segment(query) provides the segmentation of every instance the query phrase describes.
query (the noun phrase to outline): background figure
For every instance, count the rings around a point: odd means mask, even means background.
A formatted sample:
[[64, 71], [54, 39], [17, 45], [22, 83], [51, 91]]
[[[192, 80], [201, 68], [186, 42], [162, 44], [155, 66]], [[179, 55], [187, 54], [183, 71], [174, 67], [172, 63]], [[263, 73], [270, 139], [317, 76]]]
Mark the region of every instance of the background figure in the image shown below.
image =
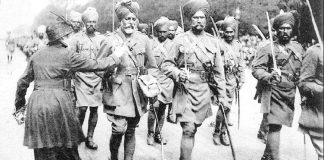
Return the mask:
[[47, 45], [47, 41], [48, 41], [45, 34], [46, 28], [46, 26], [44, 25], [40, 25], [37, 29], [37, 30], [33, 38], [25, 44], [24, 49], [25, 54], [26, 52], [26, 60], [28, 61], [31, 56], [37, 51], [43, 48]]
[[[257, 56], [253, 63], [252, 75], [258, 80], [266, 83], [262, 92], [261, 106], [263, 113], [268, 113], [266, 117], [269, 127], [269, 131], [267, 139], [266, 146], [262, 159], [263, 160], [279, 160], [280, 132], [283, 124], [284, 125], [291, 127], [294, 114], [294, 103], [296, 91], [296, 87], [299, 77], [299, 72], [301, 67], [302, 55], [304, 55], [304, 50], [300, 44], [291, 40], [292, 34], [292, 29], [295, 23], [295, 19], [291, 13], [284, 13], [275, 17], [273, 27], [277, 32], [277, 40], [272, 44], [270, 43], [258, 50]], [[273, 63], [277, 64], [280, 71], [276, 68], [274, 68]], [[273, 45], [274, 49], [274, 53], [271, 52], [271, 45]], [[275, 56], [275, 63], [272, 59], [272, 56]]]
[[[161, 74], [158, 78], [159, 83], [162, 91], [160, 95], [158, 95], [158, 99], [152, 106], [148, 112], [148, 127], [147, 144], [153, 145], [154, 141], [159, 144], [161, 143], [166, 144], [167, 140], [163, 137], [161, 135], [162, 130], [165, 119], [165, 115], [166, 107], [171, 105], [174, 86], [173, 81], [165, 75]], [[170, 23], [169, 19], [165, 17], [160, 17], [154, 24], [154, 28], [157, 34], [157, 38], [153, 38], [153, 48], [152, 46], [154, 56], [158, 67], [161, 71], [161, 66], [164, 61], [168, 56], [172, 43], [170, 39], [168, 39], [168, 30]], [[156, 118], [157, 115], [157, 120]]]
[[[34, 150], [34, 154], [35, 160], [43, 160], [47, 159], [54, 160], [80, 160], [78, 152], [78, 145], [85, 139], [79, 122], [72, 104], [72, 100], [70, 94], [70, 83], [69, 74], [75, 71], [89, 71], [104, 70], [120, 62], [118, 56], [114, 55], [98, 61], [89, 59], [82, 55], [70, 51], [64, 41], [69, 34], [73, 32], [71, 26], [63, 22], [58, 23], [49, 27], [46, 32], [49, 38], [49, 44], [37, 52], [30, 60], [25, 71], [17, 83], [16, 97], [15, 102], [16, 111], [20, 109], [26, 105], [25, 132], [23, 145]], [[34, 81], [34, 89], [26, 104], [25, 96], [30, 83]]]
[[70, 14], [70, 21], [72, 25], [72, 27], [74, 31], [74, 33], [77, 33], [83, 30], [82, 14], [78, 12], [74, 11], [71, 11]]
[[212, 94], [218, 97], [219, 103], [224, 104], [225, 86], [225, 82], [223, 64], [220, 53], [217, 50], [217, 40], [211, 35], [205, 32], [206, 22], [210, 6], [206, 0], [190, 0], [183, 5], [183, 12], [185, 16], [190, 22], [191, 29], [183, 34], [176, 37], [173, 42], [169, 55], [166, 60], [162, 65], [162, 70], [176, 82], [176, 92], [172, 103], [172, 107], [175, 111], [178, 120], [182, 128], [182, 135], [180, 149], [180, 160], [191, 160], [192, 152], [195, 142], [195, 136], [198, 128], [206, 118], [212, 115], [211, 110], [211, 100]]
[[[227, 118], [229, 121], [230, 112], [233, 100], [236, 93], [239, 94], [239, 90], [242, 86], [244, 82], [244, 73], [245, 65], [243, 56], [241, 52], [242, 48], [241, 44], [236, 40], [234, 40], [235, 32], [238, 24], [234, 18], [228, 18], [223, 21], [221, 25], [221, 29], [223, 32], [223, 40], [221, 44], [222, 49], [221, 50], [222, 58], [223, 60], [226, 84], [226, 99], [228, 106], [225, 106], [225, 110]], [[226, 131], [225, 120], [222, 113], [220, 108], [217, 113], [215, 127], [215, 131], [213, 135], [213, 140], [216, 145], [222, 144], [226, 146], [230, 145], [227, 135]], [[233, 125], [230, 121], [229, 126]]]
[[7, 32], [7, 38], [5, 42], [5, 46], [7, 50], [7, 60], [8, 64], [10, 64], [12, 60], [13, 55], [15, 50], [16, 44], [15, 39], [11, 36], [11, 32]]
[[301, 115], [299, 121], [299, 127], [304, 134], [308, 134], [315, 149], [318, 155], [318, 160], [323, 160], [323, 48], [323, 44], [317, 44], [317, 45], [310, 47], [307, 51], [303, 60], [302, 64], [299, 87], [302, 98], [302, 110]]
[[[98, 147], [93, 140], [94, 131], [97, 124], [98, 118], [98, 106], [102, 104], [102, 93], [100, 92], [102, 79], [94, 72], [76, 72], [74, 77], [74, 81], [76, 98], [76, 106], [78, 109], [78, 117], [81, 124], [82, 125], [84, 121], [87, 109], [90, 108], [90, 113], [89, 115], [87, 137], [85, 143], [85, 145], [90, 149], [97, 149]], [[99, 17], [97, 12], [95, 8], [88, 7], [83, 13], [82, 16], [82, 20], [85, 24], [86, 30], [85, 32], [80, 31], [79, 33], [74, 34], [69, 41], [71, 50], [83, 55], [89, 59], [98, 59], [98, 53], [100, 48], [100, 44], [104, 41], [105, 37], [96, 32], [96, 25]]]

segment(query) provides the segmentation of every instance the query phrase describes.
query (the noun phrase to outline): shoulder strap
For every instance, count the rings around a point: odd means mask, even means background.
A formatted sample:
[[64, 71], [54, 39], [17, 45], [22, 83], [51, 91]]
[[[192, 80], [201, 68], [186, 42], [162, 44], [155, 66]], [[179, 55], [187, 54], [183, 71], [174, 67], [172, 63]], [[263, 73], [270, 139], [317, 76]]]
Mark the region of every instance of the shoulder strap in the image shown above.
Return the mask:
[[[135, 67], [139, 67], [136, 59], [129, 49], [129, 48], [130, 47], [126, 46], [127, 48], [127, 53], [133, 62], [135, 66]], [[126, 45], [126, 43], [127, 42], [123, 42], [125, 41], [117, 34], [115, 34], [115, 36], [117, 39], [120, 45]]]
[[[214, 65], [214, 61], [213, 61], [212, 57], [210, 57], [207, 51], [205, 46], [197, 41], [196, 38], [189, 34], [188, 35], [188, 39], [189, 43], [193, 44], [195, 47], [193, 48], [196, 48], [200, 50], [200, 53], [201, 52], [211, 61], [212, 65]], [[195, 51], [195, 54], [197, 58], [202, 64], [205, 63], [200, 57], [201, 56], [196, 55], [199, 53], [199, 51]]]

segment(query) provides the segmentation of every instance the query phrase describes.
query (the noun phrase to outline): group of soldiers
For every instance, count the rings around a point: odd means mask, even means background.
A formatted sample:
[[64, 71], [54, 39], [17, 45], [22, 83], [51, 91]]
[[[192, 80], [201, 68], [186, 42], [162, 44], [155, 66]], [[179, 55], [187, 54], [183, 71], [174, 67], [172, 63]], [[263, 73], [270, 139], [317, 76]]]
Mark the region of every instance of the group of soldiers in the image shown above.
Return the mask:
[[[93, 140], [94, 131], [98, 120], [98, 106], [102, 105], [112, 128], [109, 146], [112, 160], [117, 160], [120, 146], [124, 136], [124, 160], [132, 160], [135, 150], [135, 131], [142, 116], [148, 111], [147, 134], [147, 144], [152, 145], [156, 143], [163, 145], [167, 144], [167, 139], [162, 136], [162, 130], [165, 119], [169, 122], [175, 123], [180, 122], [182, 129], [182, 135], [180, 147], [180, 160], [191, 160], [192, 152], [195, 142], [195, 134], [205, 119], [212, 115], [211, 105], [219, 106], [215, 122], [215, 128], [213, 133], [213, 141], [215, 145], [231, 145], [228, 128], [228, 121], [233, 101], [245, 81], [245, 64], [240, 42], [234, 38], [238, 23], [233, 17], [227, 17], [217, 25], [222, 34], [219, 38], [204, 31], [209, 11], [209, 3], [204, 0], [190, 0], [182, 6], [183, 15], [190, 22], [188, 31], [182, 32], [177, 22], [161, 16], [154, 24], [154, 30], [157, 36], [150, 38], [146, 35], [148, 31], [148, 25], [138, 23], [139, 7], [138, 2], [128, 1], [122, 1], [116, 5], [115, 12], [121, 25], [114, 32], [103, 35], [96, 32], [99, 15], [95, 8], [89, 7], [81, 14], [72, 10], [69, 20], [74, 31], [66, 38], [66, 29], [54, 28], [52, 32], [46, 31], [52, 45], [58, 41], [71, 52], [79, 55], [70, 59], [73, 74], [66, 74], [64, 78], [71, 81], [73, 102], [77, 109], [76, 116], [81, 127], [84, 121], [87, 109], [90, 110], [87, 135], [85, 139], [85, 145], [90, 149], [96, 150], [98, 146]], [[265, 151], [261, 160], [279, 160], [279, 154], [280, 132], [282, 125], [291, 126], [294, 113], [294, 102], [297, 86], [302, 96], [302, 105], [303, 109], [299, 127], [309, 134], [320, 159], [323, 159], [323, 71], [322, 44], [311, 47], [306, 53], [300, 44], [291, 40], [295, 19], [291, 13], [283, 13], [274, 18], [273, 27], [277, 40], [266, 42], [259, 48], [252, 66], [252, 75], [262, 84], [261, 91], [261, 108], [268, 128]], [[144, 95], [137, 81], [139, 76], [150, 74], [157, 80], [161, 92], [157, 96], [148, 98]], [[29, 138], [35, 136], [33, 125], [27, 125], [34, 122], [31, 114], [36, 113], [27, 108], [27, 116], [26, 126], [31, 127], [26, 129], [24, 145], [34, 148], [52, 148], [41, 140], [32, 143]], [[16, 104], [17, 111], [26, 103], [21, 100], [26, 88], [26, 83], [32, 80], [28, 71], [18, 82]], [[45, 50], [39, 50], [31, 59], [28, 65], [39, 65], [44, 63], [36, 62]], [[78, 129], [73, 130], [66, 129], [61, 134], [70, 136], [77, 132], [71, 139], [79, 137]], [[50, 141], [55, 146], [71, 148], [71, 144], [61, 144]], [[78, 159], [77, 150], [72, 150], [70, 159]], [[41, 151], [35, 150], [35, 157], [42, 157]], [[91, 69], [95, 64], [106, 69]], [[27, 107], [33, 106], [35, 102], [30, 100]], [[65, 142], [80, 144], [78, 140]], [[90, 66], [89, 60], [97, 61]], [[52, 83], [40, 83], [45, 86]], [[50, 38], [57, 36], [62, 39]]]

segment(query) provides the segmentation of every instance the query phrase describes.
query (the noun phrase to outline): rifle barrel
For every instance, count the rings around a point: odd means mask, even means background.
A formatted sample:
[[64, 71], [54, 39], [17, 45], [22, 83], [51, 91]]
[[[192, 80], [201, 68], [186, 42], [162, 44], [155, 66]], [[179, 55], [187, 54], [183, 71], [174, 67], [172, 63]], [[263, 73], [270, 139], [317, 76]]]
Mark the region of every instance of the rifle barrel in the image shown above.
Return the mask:
[[272, 27], [270, 21], [269, 15], [268, 12], [266, 12], [268, 24], [269, 37], [270, 41], [271, 52], [273, 64], [274, 69], [277, 69], [277, 65], [274, 53], [273, 39], [272, 34], [272, 30], [271, 32]]

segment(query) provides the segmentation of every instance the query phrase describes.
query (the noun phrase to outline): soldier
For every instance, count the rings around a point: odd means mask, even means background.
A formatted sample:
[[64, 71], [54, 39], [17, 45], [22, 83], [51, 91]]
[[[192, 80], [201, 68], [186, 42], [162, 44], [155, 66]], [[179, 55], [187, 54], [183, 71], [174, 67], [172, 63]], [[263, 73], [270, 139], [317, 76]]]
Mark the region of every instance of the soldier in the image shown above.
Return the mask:
[[323, 160], [323, 49], [323, 45], [317, 44], [317, 45], [310, 47], [307, 51], [302, 63], [301, 73], [300, 77], [299, 90], [301, 94], [302, 98], [302, 110], [301, 115], [299, 121], [299, 127], [304, 133], [309, 135], [313, 145], [318, 155], [318, 160]]
[[[172, 101], [172, 96], [174, 85], [173, 81], [165, 75], [161, 74], [158, 78], [159, 83], [162, 90], [162, 93], [158, 96], [158, 100], [154, 103], [152, 108], [148, 112], [148, 127], [147, 144], [153, 145], [154, 141], [159, 144], [161, 143], [166, 144], [167, 140], [161, 137], [162, 128], [165, 120], [165, 113], [166, 107], [170, 105]], [[161, 69], [161, 65], [164, 61], [167, 56], [168, 58], [169, 51], [172, 45], [171, 41], [168, 37], [169, 19], [165, 17], [161, 17], [161, 18], [157, 20], [154, 24], [154, 28], [157, 33], [157, 38], [153, 38], [153, 53], [158, 67]], [[157, 116], [157, 120], [156, 117], [154, 117]]]
[[176, 32], [179, 26], [178, 27], [178, 22], [174, 20], [170, 20], [169, 25], [168, 31], [169, 29], [168, 33], [168, 37], [171, 41], [172, 40], [175, 38], [176, 34]]
[[82, 18], [82, 17], [81, 13], [75, 11], [71, 11], [70, 14], [70, 21], [72, 25], [74, 32], [75, 33], [77, 33], [81, 31], [83, 27]]
[[46, 26], [44, 25], [40, 25], [37, 29], [36, 33], [34, 38], [28, 42], [27, 43], [24, 47], [24, 52], [27, 53], [27, 62], [31, 56], [37, 51], [45, 47], [47, 43], [47, 38], [45, 36]]
[[[66, 48], [68, 46], [64, 41], [69, 34], [73, 32], [72, 28], [65, 23], [61, 22], [47, 28], [46, 32], [49, 39], [48, 45], [36, 52], [31, 58], [25, 71], [17, 83], [17, 87], [15, 103], [16, 111], [20, 110], [26, 105], [26, 113], [24, 141], [23, 145], [34, 150], [34, 156], [36, 160], [43, 160], [47, 159], [56, 160], [80, 160], [78, 150], [78, 146], [84, 139], [81, 126], [76, 117], [75, 109], [71, 105], [72, 101], [69, 89], [70, 85], [69, 74], [78, 71], [90, 71], [105, 70], [118, 64], [121, 62], [120, 58], [123, 53], [117, 52], [110, 56], [99, 60], [88, 59], [86, 56], [73, 52]], [[34, 88], [33, 92], [30, 96], [27, 105], [25, 98], [28, 86], [34, 80]]]
[[118, 160], [118, 151], [123, 137], [124, 135], [124, 160], [132, 160], [135, 150], [135, 132], [136, 126], [139, 122], [141, 117], [147, 110], [147, 99], [139, 89], [139, 85], [137, 79], [139, 75], [150, 74], [154, 74], [159, 72], [152, 52], [150, 40], [147, 36], [142, 33], [137, 31], [136, 23], [139, 10], [139, 6], [137, 2], [127, 1], [118, 3], [115, 8], [115, 12], [120, 22], [120, 26], [118, 29], [108, 36], [100, 51], [100, 55], [104, 57], [109, 55], [117, 51], [121, 51], [125, 53], [125, 55], [121, 57], [122, 61], [114, 70], [109, 71], [104, 75], [103, 82], [103, 96], [104, 112], [107, 113], [107, 118], [112, 124], [112, 134], [110, 138], [110, 144], [111, 160]]
[[13, 52], [14, 54], [16, 44], [15, 39], [11, 36], [11, 32], [7, 32], [8, 36], [5, 42], [5, 45], [8, 52], [7, 55], [8, 64], [10, 64], [12, 60]]
[[[82, 125], [84, 121], [87, 109], [90, 108], [90, 112], [89, 116], [87, 138], [85, 144], [88, 148], [96, 150], [99, 147], [93, 141], [93, 136], [95, 128], [97, 124], [98, 118], [98, 112], [97, 110], [99, 105], [102, 105], [102, 101], [101, 84], [102, 79], [94, 72], [76, 72], [74, 77], [74, 81], [76, 98], [76, 106], [78, 109], [78, 117], [81, 124]], [[104, 41], [105, 37], [96, 32], [96, 26], [98, 19], [98, 14], [95, 8], [89, 7], [82, 13], [82, 20], [85, 24], [86, 30], [85, 32], [80, 32], [74, 35], [70, 43], [71, 50], [72, 50], [89, 58], [90, 59], [98, 59], [98, 52], [100, 48], [100, 44]]]
[[[252, 66], [252, 74], [256, 79], [265, 83], [261, 99], [261, 109], [263, 113], [266, 113], [266, 120], [269, 127], [269, 132], [267, 138], [266, 147], [263, 155], [262, 160], [279, 160], [280, 131], [283, 124], [291, 128], [294, 114], [294, 102], [296, 90], [296, 86], [298, 81], [300, 68], [301, 68], [301, 62], [304, 51], [300, 44], [291, 40], [292, 34], [292, 30], [295, 20], [291, 13], [284, 13], [275, 17], [273, 27], [276, 31], [277, 39], [273, 44], [269, 43], [257, 51], [257, 55]], [[274, 53], [271, 52], [271, 44], [274, 48]], [[279, 69], [274, 68], [274, 63], [276, 63]]]
[[[227, 119], [229, 119], [230, 111], [231, 107], [234, 97], [235, 93], [240, 89], [244, 82], [244, 69], [245, 65], [243, 56], [241, 52], [242, 47], [240, 43], [236, 40], [234, 38], [237, 23], [233, 17], [232, 19], [228, 17], [223, 22], [221, 26], [221, 30], [223, 31], [223, 40], [222, 47], [221, 51], [224, 65], [225, 78], [226, 82], [226, 99], [228, 106], [224, 107]], [[216, 117], [215, 130], [213, 134], [213, 140], [215, 145], [219, 145], [222, 144], [226, 146], [230, 145], [229, 141], [227, 136], [225, 123], [223, 115], [220, 109], [219, 109]], [[229, 123], [229, 126], [233, 125]]]
[[209, 10], [209, 3], [205, 0], [190, 0], [183, 5], [183, 12], [185, 16], [190, 22], [191, 29], [175, 38], [168, 57], [162, 66], [163, 71], [176, 82], [176, 92], [172, 104], [173, 109], [174, 109], [183, 131], [182, 135], [180, 151], [180, 160], [190, 160], [195, 140], [195, 136], [197, 129], [203, 122], [206, 118], [212, 115], [211, 104], [211, 93], [218, 97], [218, 102], [224, 104], [225, 86], [225, 79], [222, 59], [217, 47], [218, 41], [211, 35], [204, 31]]
[[138, 28], [137, 26], [139, 32], [141, 32], [146, 35], [148, 35], [149, 31], [148, 33], [149, 26], [148, 25], [144, 23], [142, 23], [138, 24]]

